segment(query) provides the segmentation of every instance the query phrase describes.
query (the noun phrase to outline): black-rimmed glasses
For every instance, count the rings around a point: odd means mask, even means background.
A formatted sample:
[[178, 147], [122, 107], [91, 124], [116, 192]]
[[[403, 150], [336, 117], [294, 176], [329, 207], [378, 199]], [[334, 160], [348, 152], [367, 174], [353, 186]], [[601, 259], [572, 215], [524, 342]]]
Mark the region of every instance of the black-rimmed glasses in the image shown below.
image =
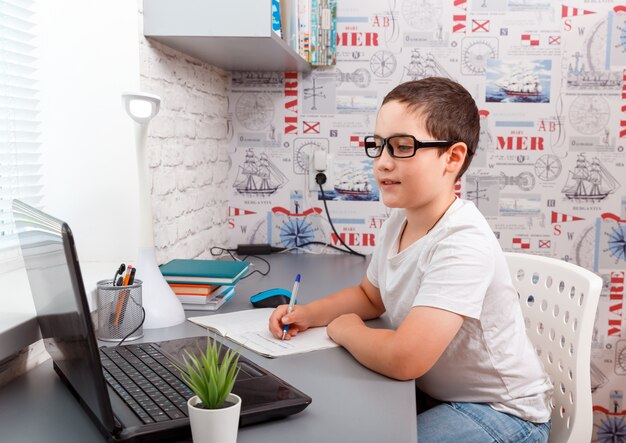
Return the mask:
[[408, 158], [414, 156], [417, 150], [423, 148], [448, 148], [457, 142], [451, 141], [420, 141], [411, 135], [395, 135], [387, 138], [383, 138], [378, 136], [365, 136], [364, 143], [366, 155], [371, 158], [376, 158], [381, 156], [384, 148], [386, 146], [390, 155], [395, 158]]

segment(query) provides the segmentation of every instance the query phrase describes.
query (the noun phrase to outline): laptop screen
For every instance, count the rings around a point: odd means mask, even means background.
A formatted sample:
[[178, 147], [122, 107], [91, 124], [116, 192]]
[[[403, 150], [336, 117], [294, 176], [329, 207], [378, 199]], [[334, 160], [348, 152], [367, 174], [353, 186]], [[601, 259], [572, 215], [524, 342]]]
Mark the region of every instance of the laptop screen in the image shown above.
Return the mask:
[[114, 420], [100, 364], [97, 343], [95, 339], [72, 234], [67, 224], [15, 199], [12, 207], [21, 249], [45, 347], [61, 374], [99, 421], [109, 430], [114, 430]]

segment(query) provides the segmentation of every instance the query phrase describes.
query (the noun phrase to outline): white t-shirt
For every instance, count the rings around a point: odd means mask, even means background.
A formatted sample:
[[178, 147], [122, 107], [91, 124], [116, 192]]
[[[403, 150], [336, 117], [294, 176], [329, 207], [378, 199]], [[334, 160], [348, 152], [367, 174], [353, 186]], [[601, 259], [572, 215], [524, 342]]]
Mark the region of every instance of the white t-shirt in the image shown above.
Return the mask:
[[495, 409], [537, 423], [547, 422], [550, 418], [549, 400], [551, 395], [552, 385], [526, 333], [517, 294], [512, 284], [506, 261], [499, 244], [487, 222], [472, 202], [457, 199], [442, 218], [430, 232], [398, 254], [399, 238], [406, 220], [403, 209], [394, 210], [383, 226], [367, 274], [369, 281], [380, 290], [386, 312], [394, 329], [400, 325], [413, 307], [426, 306], [447, 310], [463, 316], [464, 321], [458, 333], [432, 368], [416, 381], [419, 388], [432, 397], [444, 401], [486, 403]]

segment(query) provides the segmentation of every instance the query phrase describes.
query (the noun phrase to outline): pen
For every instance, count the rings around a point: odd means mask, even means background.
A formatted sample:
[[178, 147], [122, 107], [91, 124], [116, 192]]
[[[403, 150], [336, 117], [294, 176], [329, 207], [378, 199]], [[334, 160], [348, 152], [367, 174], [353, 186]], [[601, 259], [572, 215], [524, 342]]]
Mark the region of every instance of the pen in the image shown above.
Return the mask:
[[[123, 297], [123, 301], [121, 311], [119, 318], [119, 323], [123, 322], [124, 316], [126, 309], [129, 297], [130, 289], [122, 291], [124, 292]], [[133, 284], [134, 282], [134, 278], [136, 273], [136, 269], [137, 268], [133, 267], [130, 272], [130, 276], [127, 285], [129, 286]]]
[[[114, 322], [115, 326], [118, 326], [121, 318], [122, 318], [122, 311], [125, 304], [125, 300], [127, 296], [127, 290], [121, 290], [117, 303], [115, 317]], [[131, 274], [133, 267], [129, 265], [126, 270], [123, 282], [123, 286], [127, 286], [130, 279]]]
[[121, 279], [121, 276], [124, 271], [125, 271], [126, 267], [127, 266], [123, 263], [122, 262], [116, 271], [115, 274], [113, 281], [113, 285], [115, 286], [119, 284], [116, 284], [118, 276], [119, 274]]
[[[300, 281], [301, 276], [297, 273], [294, 284], [289, 303], [287, 312], [288, 314], [292, 312], [296, 299]], [[284, 325], [283, 328], [282, 340], [284, 340], [287, 332], [289, 328], [289, 325]]]

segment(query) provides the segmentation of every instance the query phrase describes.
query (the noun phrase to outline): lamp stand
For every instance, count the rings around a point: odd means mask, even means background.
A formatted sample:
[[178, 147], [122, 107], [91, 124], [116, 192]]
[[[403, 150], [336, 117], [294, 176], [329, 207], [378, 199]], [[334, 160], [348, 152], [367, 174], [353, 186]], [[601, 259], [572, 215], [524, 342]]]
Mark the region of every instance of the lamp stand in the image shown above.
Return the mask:
[[147, 329], [162, 328], [176, 325], [185, 321], [185, 315], [182, 305], [160, 272], [156, 259], [153, 230], [152, 209], [150, 199], [149, 171], [146, 148], [148, 124], [151, 119], [159, 112], [160, 98], [155, 95], [143, 93], [123, 93], [122, 99], [126, 112], [135, 123], [135, 135], [138, 178], [139, 202], [139, 231], [140, 239], [136, 278], [142, 280], [142, 303], [145, 310], [145, 318], [143, 327]]

